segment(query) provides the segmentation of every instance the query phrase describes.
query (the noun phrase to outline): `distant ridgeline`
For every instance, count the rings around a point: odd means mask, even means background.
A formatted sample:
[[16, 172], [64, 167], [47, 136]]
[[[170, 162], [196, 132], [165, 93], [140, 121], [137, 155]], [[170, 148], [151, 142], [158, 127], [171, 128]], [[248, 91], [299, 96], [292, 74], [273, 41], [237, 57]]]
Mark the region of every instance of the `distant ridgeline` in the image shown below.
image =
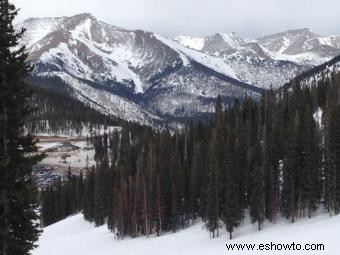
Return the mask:
[[289, 82], [284, 85], [280, 90], [290, 87], [297, 83], [302, 83], [302, 85], [310, 85], [317, 86], [320, 81], [325, 80], [330, 78], [331, 76], [340, 71], [340, 55], [331, 60], [320, 65], [310, 69], [300, 74], [293, 79]]
[[264, 220], [275, 222], [281, 215], [293, 222], [302, 217], [312, 217], [317, 208], [323, 208], [332, 215], [340, 213], [340, 75], [333, 73], [308, 86], [301, 85], [298, 80], [277, 93], [270, 91], [257, 101], [247, 97], [243, 102], [237, 101], [224, 111], [219, 97], [216, 103], [216, 112], [212, 120], [195, 123], [180, 131], [172, 134], [166, 131], [154, 131], [148, 127], [133, 133], [126, 129], [120, 134], [93, 138], [96, 154], [97, 165], [78, 177], [70, 175], [66, 181], [59, 180], [42, 190], [42, 222], [46, 226], [74, 213], [81, 211], [87, 220], [98, 225], [106, 224], [118, 237], [161, 234], [167, 231], [177, 231], [190, 225], [196, 220], [202, 219], [213, 237], [218, 236], [220, 227], [226, 227], [231, 239], [235, 227], [239, 226], [248, 212], [252, 220], [261, 230]]

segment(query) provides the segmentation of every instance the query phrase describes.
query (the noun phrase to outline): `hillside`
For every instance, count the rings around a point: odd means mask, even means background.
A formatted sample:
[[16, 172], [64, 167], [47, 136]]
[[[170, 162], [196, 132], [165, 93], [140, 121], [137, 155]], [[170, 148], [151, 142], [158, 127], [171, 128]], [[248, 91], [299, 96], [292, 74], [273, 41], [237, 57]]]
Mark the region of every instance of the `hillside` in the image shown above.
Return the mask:
[[17, 29], [23, 27], [27, 30], [19, 45], [26, 45], [29, 55], [28, 60], [35, 66], [29, 81], [34, 84], [56, 92], [67, 94], [88, 106], [106, 115], [112, 115], [119, 118], [152, 126], [156, 122], [163, 122], [172, 118], [202, 115], [212, 112], [215, 99], [220, 94], [224, 103], [230, 103], [236, 98], [242, 98], [247, 95], [257, 99], [268, 88], [279, 88], [299, 74], [327, 61], [340, 54], [340, 36], [323, 37], [308, 29], [297, 29], [266, 36], [258, 39], [245, 39], [235, 33], [219, 34], [202, 38], [196, 38], [188, 36], [181, 36], [173, 40], [151, 32], [139, 30], [129, 30], [105, 23], [87, 12], [69, 17], [43, 18], [30, 18], [16, 25]]
[[302, 84], [303, 85], [309, 86], [313, 85], [315, 86], [321, 81], [325, 79], [329, 79], [333, 77], [334, 79], [334, 75], [339, 73], [340, 69], [340, 56], [338, 56], [320, 65], [310, 69], [300, 74], [293, 79], [289, 82], [284, 85], [283, 88], [287, 87], [291, 87], [294, 84], [298, 82]]
[[322, 244], [326, 247], [324, 251], [294, 251], [258, 251], [258, 254], [269, 254], [271, 255], [282, 254], [292, 255], [297, 254], [307, 254], [312, 255], [317, 254], [338, 255], [338, 234], [340, 230], [340, 216], [329, 217], [328, 215], [321, 215], [309, 220], [302, 220], [293, 225], [283, 221], [265, 228], [261, 232], [257, 232], [256, 226], [249, 225], [240, 227], [237, 231], [234, 240], [229, 241], [224, 233], [220, 238], [214, 239], [210, 239], [208, 233], [202, 228], [203, 224], [199, 223], [177, 233], [170, 233], [157, 237], [128, 239], [117, 241], [109, 231], [106, 226], [95, 228], [92, 224], [85, 222], [82, 215], [78, 214], [59, 222], [44, 229], [44, 232], [39, 242], [40, 247], [33, 251], [32, 255], [89, 255], [98, 254], [102, 255], [121, 254], [139, 254], [156, 254], [201, 255], [248, 254], [254, 254], [254, 251], [231, 251], [226, 248], [226, 244], [265, 244], [269, 243], [282, 244], [291, 244], [292, 242], [303, 245], [308, 244]]
[[199, 38], [184, 36], [177, 37], [176, 41], [186, 47], [212, 56], [219, 57], [233, 69], [240, 80], [253, 84], [258, 84], [265, 88], [279, 88], [285, 83], [300, 73], [325, 62], [340, 54], [340, 36], [322, 36], [314, 32], [307, 28], [296, 29], [269, 35], [255, 39], [246, 39], [235, 33], [220, 33], [210, 36]]
[[69, 17], [34, 19], [29, 19], [17, 25], [17, 29], [23, 27], [27, 29], [20, 45], [26, 45], [29, 55], [28, 59], [34, 66], [30, 82], [45, 88], [67, 94], [105, 114], [113, 115], [123, 119], [149, 125], [156, 121], [162, 121], [163, 115], [180, 116], [200, 112], [211, 112], [214, 99], [221, 93], [227, 102], [236, 97], [242, 97], [247, 94], [257, 96], [263, 91], [260, 87], [246, 83], [240, 80], [229, 65], [219, 58], [188, 49], [173, 41], [161, 36], [147, 31], [123, 29], [103, 22], [90, 14], [85, 13]]

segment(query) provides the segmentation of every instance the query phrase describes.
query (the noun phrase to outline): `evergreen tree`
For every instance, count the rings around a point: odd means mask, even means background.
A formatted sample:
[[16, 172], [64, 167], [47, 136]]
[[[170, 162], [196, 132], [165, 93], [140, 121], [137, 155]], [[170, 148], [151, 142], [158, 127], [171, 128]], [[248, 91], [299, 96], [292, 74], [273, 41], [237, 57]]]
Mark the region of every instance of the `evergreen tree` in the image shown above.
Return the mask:
[[[263, 162], [260, 161], [264, 159], [260, 155], [261, 149], [259, 142], [252, 153], [251, 162], [249, 172], [249, 184], [248, 182], [249, 187], [248, 192], [249, 190], [249, 205], [250, 215], [252, 223], [258, 223], [258, 229], [261, 230], [262, 225], [265, 219], [265, 214], [264, 209], [265, 211], [264, 196], [264, 187]], [[262, 163], [262, 168], [261, 166]]]
[[316, 141], [315, 132], [315, 125], [312, 113], [308, 104], [305, 111], [304, 121], [305, 125], [304, 135], [303, 152], [304, 159], [303, 174], [303, 209], [307, 208], [308, 213], [308, 217], [311, 218], [312, 213], [317, 207], [318, 194], [320, 194], [319, 175], [318, 167], [319, 169], [318, 158]]
[[[84, 181], [75, 181], [73, 175], [70, 181], [63, 183], [59, 180], [42, 192], [42, 215], [51, 215], [43, 222], [51, 222], [64, 217], [78, 209], [81, 203], [86, 220], [92, 221], [100, 214], [101, 225], [107, 217], [110, 230], [116, 233], [117, 238], [122, 238], [127, 235], [134, 237], [153, 234], [161, 235], [165, 231], [176, 231], [187, 226], [201, 216], [213, 237], [218, 236], [219, 227], [225, 226], [231, 239], [236, 226], [241, 223], [245, 211], [249, 211], [253, 223], [257, 223], [260, 230], [265, 219], [275, 222], [279, 211], [293, 222], [300, 217], [310, 217], [322, 200], [331, 214], [339, 213], [339, 197], [340, 119], [337, 92], [340, 88], [340, 80], [333, 76], [332, 81], [325, 79], [322, 83], [322, 90], [315, 87], [303, 87], [298, 82], [291, 88], [275, 92], [270, 91], [259, 101], [247, 97], [242, 101], [236, 100], [223, 111], [221, 97], [216, 98], [216, 111], [212, 118], [196, 122], [192, 121], [189, 126], [172, 134], [168, 130], [158, 131], [130, 124], [124, 126], [120, 133], [94, 137], [90, 138], [95, 147], [97, 164], [97, 170], [89, 171]], [[319, 106], [324, 111], [322, 125], [317, 124], [314, 113]], [[68, 205], [67, 198], [70, 192], [77, 194], [78, 190], [84, 190], [84, 201], [77, 195], [73, 196], [74, 201]]]
[[218, 223], [221, 213], [220, 211], [221, 207], [220, 203], [221, 201], [221, 192], [222, 188], [221, 179], [222, 175], [225, 171], [225, 160], [224, 156], [225, 150], [225, 142], [224, 135], [222, 106], [220, 97], [218, 97], [216, 102], [214, 122], [214, 127], [211, 139], [211, 144], [209, 162], [208, 184], [206, 197], [207, 195], [206, 220], [206, 225], [213, 235], [213, 238], [218, 235], [219, 224]]
[[95, 170], [93, 166], [87, 173], [86, 176], [84, 192], [84, 203], [83, 208], [84, 218], [88, 221], [93, 222], [95, 217], [95, 204], [94, 200], [95, 188]]
[[106, 182], [107, 184], [108, 172], [108, 160], [107, 156], [105, 156], [102, 162], [98, 163], [95, 172], [94, 199], [94, 221], [96, 226], [100, 226], [103, 225], [108, 214], [108, 194], [106, 193], [107, 189]]
[[28, 99], [30, 95], [24, 83], [24, 79], [28, 75], [30, 68], [26, 61], [27, 56], [24, 47], [18, 48], [18, 41], [25, 31], [16, 32], [12, 23], [18, 12], [14, 5], [10, 4], [7, 0], [1, 0], [0, 5], [0, 113], [0, 225], [0, 254], [4, 255], [19, 254], [29, 254], [30, 250], [34, 248], [34, 244], [38, 237], [39, 233], [37, 221], [37, 193], [34, 182], [31, 175], [32, 167], [39, 159], [39, 156], [33, 156], [36, 151], [35, 140], [32, 136], [25, 136], [23, 133], [24, 124], [32, 110], [28, 103]]
[[283, 162], [283, 171], [282, 178], [283, 176], [282, 199], [282, 211], [283, 215], [287, 218], [291, 218], [291, 222], [295, 222], [296, 214], [298, 205], [298, 175], [297, 177], [298, 161], [297, 156], [298, 154], [296, 132], [297, 127], [298, 115], [295, 115], [295, 118], [287, 120], [287, 127], [285, 131], [287, 134], [287, 138], [285, 144], [285, 154]]
[[331, 125], [330, 130], [332, 139], [331, 142], [331, 150], [334, 166], [333, 171], [334, 171], [332, 176], [333, 180], [330, 180], [334, 182], [332, 189], [333, 189], [334, 203], [334, 210], [337, 215], [340, 211], [340, 124], [339, 126], [340, 120], [340, 106], [336, 106], [335, 110], [332, 116]]

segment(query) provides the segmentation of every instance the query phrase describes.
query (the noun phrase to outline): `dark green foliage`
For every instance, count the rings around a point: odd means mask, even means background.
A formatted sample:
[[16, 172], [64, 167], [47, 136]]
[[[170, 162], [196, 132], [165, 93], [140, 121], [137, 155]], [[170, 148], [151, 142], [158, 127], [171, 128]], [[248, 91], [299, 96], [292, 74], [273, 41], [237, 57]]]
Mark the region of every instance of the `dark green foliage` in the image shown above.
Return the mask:
[[[235, 101], [233, 105], [223, 106], [219, 96], [216, 102], [216, 112], [210, 121], [200, 121], [172, 134], [168, 131], [155, 131], [150, 128], [133, 126], [125, 127], [118, 133], [90, 138], [95, 147], [97, 166], [87, 172], [86, 178], [79, 182], [77, 191], [69, 187], [74, 182], [62, 183], [58, 182], [47, 189], [56, 191], [57, 203], [43, 203], [43, 213], [46, 209], [55, 217], [71, 213], [68, 208], [82, 209], [86, 219], [98, 225], [107, 223], [110, 230], [120, 239], [126, 236], [136, 237], [140, 235], [161, 234], [166, 231], [177, 231], [191, 224], [198, 219], [203, 219], [206, 228], [211, 232], [213, 237], [217, 236], [224, 225], [231, 239], [236, 227], [240, 225], [248, 211], [252, 221], [260, 231], [265, 220], [275, 222], [280, 212], [285, 217], [293, 222], [300, 217], [311, 217], [322, 201], [331, 214], [339, 213], [340, 201], [340, 127], [340, 113], [338, 92], [340, 88], [339, 75], [333, 75], [331, 80], [321, 80], [320, 86], [314, 85], [306, 88], [297, 83], [291, 88], [277, 92], [269, 91], [258, 101], [246, 97], [243, 102]], [[76, 207], [65, 198], [64, 191], [79, 192], [81, 186], [85, 197], [74, 196]], [[320, 109], [324, 110], [322, 123], [317, 123], [314, 114]]]
[[67, 134], [68, 131], [73, 130], [79, 133], [86, 127], [91, 130], [99, 129], [99, 125], [109, 126], [107, 125], [114, 126], [121, 125], [125, 122], [113, 117], [104, 115], [75, 99], [70, 96], [47, 90], [43, 88], [31, 85], [29, 86], [34, 92], [30, 101], [36, 107], [36, 111], [31, 116], [28, 122], [26, 122], [26, 127], [30, 133], [47, 133], [56, 134], [60, 132]]
[[332, 201], [332, 208], [337, 215], [340, 211], [340, 124], [339, 126], [340, 120], [340, 105], [337, 105], [331, 117], [330, 124], [330, 151], [331, 163], [329, 171], [330, 176], [329, 177], [329, 181], [331, 182], [330, 187], [330, 197]]
[[31, 68], [26, 62], [26, 55], [24, 47], [17, 47], [19, 39], [23, 35], [24, 30], [16, 32], [13, 25], [13, 22], [17, 14], [17, 9], [6, 0], [1, 0], [0, 5], [0, 119], [0, 227], [0, 255], [9, 255], [16, 254], [20, 255], [29, 254], [38, 238], [39, 234], [37, 219], [37, 198], [38, 194], [31, 174], [33, 165], [42, 157], [36, 154], [35, 137], [24, 135], [24, 124], [33, 109], [29, 105], [30, 92], [24, 84], [24, 80], [29, 73]]
[[42, 188], [41, 193], [41, 203], [42, 207], [41, 214], [42, 225], [45, 227], [65, 218], [66, 217], [80, 211], [84, 207], [84, 214], [87, 220], [91, 220], [92, 219], [88, 214], [86, 210], [88, 207], [88, 203], [86, 195], [86, 192], [84, 196], [84, 182], [83, 178], [82, 173], [78, 176], [72, 175], [70, 170], [65, 180], [58, 179], [54, 183]]
[[94, 166], [92, 169], [88, 169], [87, 172], [86, 177], [84, 181], [84, 185], [83, 206], [83, 211], [84, 217], [86, 220], [91, 222], [94, 221], [95, 215], [95, 201], [94, 197], [95, 191], [95, 173]]
[[[205, 219], [207, 228], [213, 233], [213, 237], [215, 237], [215, 231], [218, 237], [219, 222], [220, 217], [221, 219], [221, 197], [226, 194], [222, 194], [223, 191], [222, 186], [222, 177], [227, 175], [230, 173], [225, 173], [226, 169], [226, 165], [225, 150], [226, 146], [223, 115], [222, 108], [221, 99], [222, 98], [218, 97], [216, 102], [215, 113], [213, 128], [210, 147], [208, 181], [206, 197], [207, 199], [206, 214], [205, 212], [206, 219]], [[226, 183], [229, 188], [231, 183]]]

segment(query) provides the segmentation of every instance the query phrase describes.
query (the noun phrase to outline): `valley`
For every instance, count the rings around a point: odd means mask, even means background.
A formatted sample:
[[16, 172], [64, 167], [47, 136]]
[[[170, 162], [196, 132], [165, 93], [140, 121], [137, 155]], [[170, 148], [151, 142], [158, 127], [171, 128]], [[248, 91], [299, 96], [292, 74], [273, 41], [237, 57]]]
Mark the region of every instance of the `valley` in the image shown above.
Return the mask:
[[234, 33], [224, 34], [220, 33], [202, 38], [180, 36], [173, 40], [151, 32], [139, 30], [129, 30], [105, 23], [88, 13], [84, 13], [70, 17], [28, 19], [16, 25], [17, 29], [24, 26], [27, 30], [20, 44], [27, 46], [28, 59], [35, 67], [29, 81], [33, 84], [58, 93], [66, 94], [104, 114], [111, 115], [127, 120], [154, 126], [164, 122], [171, 117], [187, 117], [211, 113], [213, 110], [215, 97], [221, 95], [225, 104], [232, 102], [235, 98], [243, 98], [248, 95], [256, 99], [269, 88], [278, 89], [299, 74], [340, 54], [340, 36], [324, 37], [308, 29], [298, 29], [270, 35], [257, 39], [245, 39]]
[[46, 255], [173, 254], [198, 255], [240, 254], [335, 255], [339, 252], [340, 210], [340, 32], [336, 23], [340, 5], [331, 0], [302, 2], [296, 1], [243, 0], [207, 1], [155, 0], [75, 1], [59, 0], [57, 4], [50, 0], [0, 0], [0, 255]]

